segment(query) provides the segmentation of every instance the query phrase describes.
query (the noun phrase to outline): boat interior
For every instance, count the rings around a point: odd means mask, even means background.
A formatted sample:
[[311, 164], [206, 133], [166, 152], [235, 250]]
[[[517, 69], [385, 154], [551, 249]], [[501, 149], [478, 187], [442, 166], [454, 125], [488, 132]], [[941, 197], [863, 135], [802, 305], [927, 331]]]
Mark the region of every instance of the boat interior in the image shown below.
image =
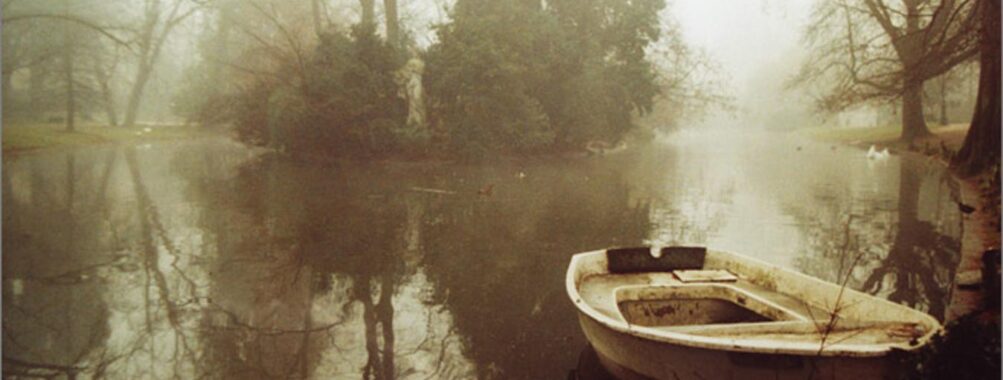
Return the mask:
[[762, 274], [742, 273], [741, 266], [724, 265], [723, 258], [707, 258], [707, 249], [692, 247], [668, 247], [659, 249], [639, 248], [609, 249], [603, 259], [580, 262], [582, 274], [575, 282], [582, 301], [598, 313], [616, 322], [625, 323], [629, 328], [655, 334], [724, 338], [735, 344], [755, 342], [757, 346], [772, 344], [818, 348], [831, 346], [856, 347], [878, 345], [908, 347], [915, 346], [919, 337], [929, 336], [931, 325], [906, 318], [870, 318], [866, 315], [850, 311], [853, 302], [860, 302], [860, 298], [846, 297], [846, 307], [828, 305], [822, 301], [777, 288], [777, 282], [763, 281]]

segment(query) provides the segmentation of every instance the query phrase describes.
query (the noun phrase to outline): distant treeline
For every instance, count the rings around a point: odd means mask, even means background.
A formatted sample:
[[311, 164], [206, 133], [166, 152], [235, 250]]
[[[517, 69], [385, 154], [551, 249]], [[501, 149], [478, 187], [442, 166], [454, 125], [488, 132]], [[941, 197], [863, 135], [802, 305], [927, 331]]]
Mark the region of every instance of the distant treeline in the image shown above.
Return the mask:
[[[317, 30], [317, 42], [299, 50], [293, 49], [275, 75], [251, 75], [234, 92], [214, 88], [213, 69], [194, 67], [174, 107], [195, 121], [211, 123], [232, 122], [241, 141], [280, 150], [295, 155], [340, 157], [443, 156], [477, 159], [497, 154], [529, 154], [580, 149], [592, 139], [615, 143], [634, 127], [632, 117], [650, 112], [659, 89], [655, 67], [645, 52], [662, 34], [659, 14], [665, 0], [581, 0], [521, 1], [460, 0], [450, 10], [447, 22], [434, 26], [436, 41], [425, 49], [416, 48], [412, 36], [380, 36], [371, 9], [363, 9], [362, 21], [349, 28]], [[424, 67], [422, 78], [425, 115], [419, 122], [409, 121], [408, 99], [401, 69], [417, 58]], [[209, 40], [204, 50], [220, 49]]]

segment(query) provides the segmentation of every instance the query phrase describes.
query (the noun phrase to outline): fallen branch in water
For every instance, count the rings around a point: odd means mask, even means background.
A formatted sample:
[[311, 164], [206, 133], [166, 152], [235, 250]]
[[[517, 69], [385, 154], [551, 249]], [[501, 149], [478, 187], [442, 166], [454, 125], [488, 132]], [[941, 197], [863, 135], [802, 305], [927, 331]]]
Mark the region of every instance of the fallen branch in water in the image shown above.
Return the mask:
[[417, 187], [412, 187], [411, 189], [412, 191], [432, 193], [434, 194], [438, 194], [451, 195], [456, 194], [456, 192], [452, 191], [437, 189]]

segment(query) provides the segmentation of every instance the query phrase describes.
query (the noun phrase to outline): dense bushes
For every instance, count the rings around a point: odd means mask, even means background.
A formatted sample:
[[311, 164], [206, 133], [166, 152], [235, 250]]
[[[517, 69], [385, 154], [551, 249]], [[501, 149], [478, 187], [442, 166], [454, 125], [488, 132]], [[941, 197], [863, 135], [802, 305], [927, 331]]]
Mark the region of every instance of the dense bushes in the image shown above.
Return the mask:
[[457, 2], [452, 23], [438, 26], [439, 43], [431, 47], [425, 57], [428, 63], [425, 80], [434, 127], [445, 137], [445, 144], [454, 151], [469, 156], [497, 150], [517, 151], [538, 149], [554, 143], [553, 127], [539, 95], [548, 78], [546, 65], [553, 53], [554, 43], [545, 32], [553, 27], [543, 13], [520, 2], [482, 2]]
[[314, 149], [316, 144], [321, 144], [320, 149], [336, 152], [359, 153], [369, 155], [384, 155], [393, 151], [396, 131], [403, 130], [406, 117], [406, 103], [398, 94], [398, 87], [394, 80], [394, 72], [404, 63], [397, 53], [376, 36], [373, 29], [359, 26], [353, 29], [351, 36], [334, 33], [323, 36], [313, 58], [305, 88], [307, 100], [302, 111], [307, 117], [296, 124], [296, 134], [287, 142], [288, 148], [305, 149]]
[[342, 33], [331, 33], [321, 36], [319, 44], [300, 74], [301, 80], [284, 83], [270, 83], [262, 81], [239, 95], [237, 118], [238, 136], [246, 142], [273, 147], [286, 152], [303, 155], [344, 156], [384, 156], [392, 153], [406, 115], [406, 104], [397, 95], [397, 86], [393, 79], [393, 73], [402, 63], [397, 54], [377, 37], [373, 29], [359, 26], [353, 29], [350, 35]]
[[457, 2], [450, 22], [438, 28], [439, 43], [431, 47], [426, 55], [429, 69], [427, 75], [429, 97], [437, 124], [455, 151], [475, 154], [493, 150], [514, 151], [532, 151], [544, 148], [579, 148], [591, 139], [618, 140], [631, 128], [633, 115], [650, 111], [657, 88], [653, 65], [646, 59], [645, 49], [659, 37], [658, 12], [665, 4], [659, 0], [627, 2], [623, 0], [551, 1], [546, 9], [534, 1], [502, 2], [472, 0]]

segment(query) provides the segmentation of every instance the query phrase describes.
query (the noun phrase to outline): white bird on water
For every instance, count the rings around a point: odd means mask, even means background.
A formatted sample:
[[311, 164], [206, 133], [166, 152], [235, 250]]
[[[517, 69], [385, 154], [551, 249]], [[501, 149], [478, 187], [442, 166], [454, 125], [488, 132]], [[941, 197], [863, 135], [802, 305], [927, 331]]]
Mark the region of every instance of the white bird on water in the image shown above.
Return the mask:
[[882, 151], [878, 151], [875, 145], [871, 145], [866, 155], [869, 160], [873, 160], [882, 161], [886, 160], [890, 155], [888, 148], [884, 148]]

